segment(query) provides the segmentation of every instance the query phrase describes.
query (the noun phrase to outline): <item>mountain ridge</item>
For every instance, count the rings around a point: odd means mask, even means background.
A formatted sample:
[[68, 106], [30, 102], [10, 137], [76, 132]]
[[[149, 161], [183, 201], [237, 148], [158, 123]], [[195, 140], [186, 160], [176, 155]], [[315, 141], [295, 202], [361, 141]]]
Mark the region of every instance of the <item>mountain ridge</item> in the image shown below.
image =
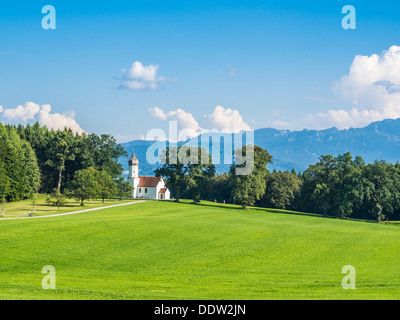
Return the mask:
[[[334, 127], [322, 130], [314, 130], [304, 129], [300, 131], [281, 130], [272, 128], [262, 128], [254, 130], [254, 144], [266, 149], [273, 157], [274, 164], [269, 166], [269, 170], [290, 170], [293, 168], [297, 171], [304, 171], [311, 164], [315, 163], [322, 154], [329, 154], [336, 155], [349, 152], [354, 156], [358, 155], [363, 157], [366, 162], [372, 162], [375, 160], [386, 160], [394, 163], [400, 159], [400, 119], [388, 119], [374, 122], [362, 128], [352, 128], [340, 130]], [[131, 156], [133, 148], [140, 163], [140, 174], [145, 175], [153, 175], [157, 165], [152, 165], [146, 162], [146, 152], [148, 147], [155, 141], [137, 140], [124, 143], [120, 143]], [[225, 172], [229, 169], [229, 165], [216, 165], [218, 174]], [[128, 157], [120, 157], [119, 162], [123, 164], [125, 172], [128, 169]], [[187, 141], [178, 143], [184, 145]]]

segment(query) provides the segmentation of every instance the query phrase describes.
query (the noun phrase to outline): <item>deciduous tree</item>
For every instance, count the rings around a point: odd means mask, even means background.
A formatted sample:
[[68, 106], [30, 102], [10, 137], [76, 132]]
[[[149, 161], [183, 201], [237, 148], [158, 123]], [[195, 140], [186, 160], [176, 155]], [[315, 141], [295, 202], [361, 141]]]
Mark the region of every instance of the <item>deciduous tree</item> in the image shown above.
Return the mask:
[[[230, 169], [230, 185], [232, 192], [232, 197], [235, 203], [241, 204], [243, 208], [245, 208], [252, 205], [264, 195], [266, 188], [265, 178], [268, 171], [267, 166], [268, 163], [272, 163], [272, 156], [265, 150], [258, 146], [243, 146], [243, 148], [235, 151], [235, 161], [237, 161], [238, 156], [240, 153], [248, 159], [253, 159], [250, 161], [255, 163], [241, 163], [235, 162]], [[236, 168], [242, 168], [247, 174], [238, 175]]]

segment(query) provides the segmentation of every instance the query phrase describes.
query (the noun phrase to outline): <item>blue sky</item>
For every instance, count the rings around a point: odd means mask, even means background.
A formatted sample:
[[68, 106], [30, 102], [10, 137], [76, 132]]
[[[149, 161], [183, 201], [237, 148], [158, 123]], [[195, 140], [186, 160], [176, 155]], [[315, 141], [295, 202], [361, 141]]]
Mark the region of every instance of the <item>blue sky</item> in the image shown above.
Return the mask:
[[[290, 129], [361, 126], [372, 120], [397, 116], [397, 111], [384, 107], [390, 97], [390, 106], [397, 103], [397, 90], [392, 96], [382, 92], [382, 83], [398, 86], [397, 78], [386, 74], [389, 70], [400, 66], [387, 58], [384, 65], [380, 64], [374, 68], [382, 67], [382, 74], [372, 80], [362, 90], [376, 93], [373, 97], [360, 93], [360, 83], [341, 81], [342, 77], [348, 75], [356, 54], [367, 57], [376, 54], [385, 59], [385, 50], [400, 44], [400, 5], [393, 1], [256, 1], [103, 1], [91, 2], [50, 0], [46, 1], [16, 1], [0, 4], [0, 111], [0, 121], [27, 123], [38, 119], [38, 109], [23, 120], [16, 107], [27, 108], [26, 102], [32, 102], [38, 106], [51, 105], [51, 110], [45, 109], [47, 116], [40, 120], [57, 122], [71, 117], [86, 132], [110, 133], [124, 141], [139, 137], [152, 128], [167, 128], [167, 120], [180, 120], [183, 127], [198, 124], [197, 128], [221, 128], [221, 122], [254, 128], [271, 127]], [[156, 66], [155, 88], [135, 90], [124, 87], [130, 68], [134, 62], [139, 62], [143, 67]], [[343, 30], [341, 8], [349, 3], [356, 8], [357, 26], [356, 30]], [[42, 7], [48, 4], [56, 8], [56, 30], [45, 30], [41, 28]], [[353, 67], [362, 69], [365, 65], [361, 63]], [[216, 114], [216, 106], [221, 106], [220, 113]], [[341, 114], [348, 120], [341, 123]], [[354, 107], [358, 111], [348, 114]], [[397, 58], [397, 50], [392, 54]]]

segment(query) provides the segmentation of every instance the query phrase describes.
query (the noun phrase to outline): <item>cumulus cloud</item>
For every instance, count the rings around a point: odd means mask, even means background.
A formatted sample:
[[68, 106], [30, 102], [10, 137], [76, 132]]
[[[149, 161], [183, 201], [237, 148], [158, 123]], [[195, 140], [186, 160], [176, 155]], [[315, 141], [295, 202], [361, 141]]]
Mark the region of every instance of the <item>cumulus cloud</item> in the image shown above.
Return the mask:
[[156, 90], [159, 86], [159, 84], [168, 81], [176, 81], [176, 79], [167, 79], [162, 76], [158, 76], [157, 73], [159, 66], [151, 64], [145, 67], [140, 61], [135, 61], [128, 70], [122, 68], [122, 77], [123, 81], [119, 87], [122, 88], [139, 91], [142, 90]]
[[32, 102], [27, 102], [23, 105], [18, 105], [16, 108], [6, 109], [1, 108], [4, 119], [5, 118], [8, 120], [21, 120], [25, 122], [32, 119], [39, 113], [40, 109], [40, 105], [37, 104]]
[[223, 132], [236, 132], [250, 129], [250, 126], [244, 122], [238, 110], [226, 109], [221, 106], [216, 106], [213, 113], [203, 116], [202, 127], [192, 114], [187, 112], [180, 108], [167, 112], [157, 107], [149, 109], [149, 113], [155, 118], [165, 121], [176, 121], [180, 132], [185, 137], [180, 137], [179, 140], [183, 140], [187, 137], [194, 137], [208, 130], [217, 130]]
[[238, 110], [234, 110], [230, 108], [225, 108], [221, 106], [216, 106], [213, 113], [208, 115], [204, 116], [207, 121], [207, 125], [212, 128], [215, 129], [227, 131], [236, 131], [247, 130], [251, 128], [243, 119]]
[[58, 130], [62, 130], [65, 128], [71, 128], [75, 132], [80, 134], [85, 132], [74, 119], [75, 115], [73, 112], [66, 113], [62, 114], [58, 113], [51, 113], [51, 105], [41, 105], [31, 102], [27, 102], [23, 105], [20, 105], [15, 108], [11, 108], [5, 109], [0, 106], [0, 111], [3, 117], [7, 120], [18, 122], [26, 122], [29, 120], [33, 120], [38, 121], [41, 125], [46, 126], [51, 129]]
[[43, 105], [39, 113], [39, 123], [51, 129], [58, 130], [62, 130], [65, 128], [70, 128], [74, 132], [81, 134], [85, 132], [74, 119], [75, 115], [73, 112], [66, 114], [55, 113], [51, 114], [51, 105]]
[[163, 110], [157, 107], [153, 107], [155, 108], [150, 108], [149, 111], [150, 115], [151, 115], [155, 118], [162, 120], [164, 120], [164, 121], [168, 119], [168, 117]]
[[157, 79], [156, 75], [157, 73], [158, 65], [154, 65], [144, 66], [141, 62], [137, 61], [135, 61], [131, 66], [129, 70], [125, 71], [126, 70], [121, 70], [125, 73], [125, 77], [128, 79], [135, 79], [145, 81], [156, 81]]
[[374, 53], [370, 56], [357, 55], [353, 61], [348, 75], [343, 76], [340, 80], [335, 82], [333, 86], [334, 92], [341, 98], [348, 101], [353, 104], [352, 108], [348, 110], [343, 109], [337, 110], [332, 109], [325, 113], [320, 113], [313, 115], [309, 115], [305, 120], [306, 123], [316, 125], [320, 129], [335, 126], [339, 129], [354, 127], [362, 127], [374, 121], [378, 121], [389, 118], [400, 118], [400, 46], [392, 46], [387, 50], [378, 55]]
[[191, 129], [197, 132], [201, 130], [199, 124], [195, 119], [192, 114], [187, 112], [180, 108], [173, 111], [169, 111], [167, 114], [167, 119], [169, 120], [176, 121], [178, 122], [178, 126], [182, 129]]
[[201, 133], [201, 127], [192, 114], [187, 112], [180, 108], [167, 112], [157, 107], [148, 109], [150, 114], [155, 118], [165, 121], [177, 121], [178, 130], [182, 131], [186, 131], [186, 135], [190, 137], [196, 136]]

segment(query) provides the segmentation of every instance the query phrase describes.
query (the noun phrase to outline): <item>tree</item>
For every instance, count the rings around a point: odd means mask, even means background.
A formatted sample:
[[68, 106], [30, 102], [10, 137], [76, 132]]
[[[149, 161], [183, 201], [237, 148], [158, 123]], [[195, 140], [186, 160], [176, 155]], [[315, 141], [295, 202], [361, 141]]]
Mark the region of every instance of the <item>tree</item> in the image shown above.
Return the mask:
[[18, 135], [16, 129], [13, 127], [8, 127], [5, 136], [3, 136], [3, 140], [0, 144], [2, 145], [0, 148], [4, 154], [2, 155], [6, 171], [9, 178], [10, 185], [7, 196], [7, 201], [14, 201], [21, 200], [25, 197], [24, 193], [26, 189], [27, 178], [24, 173], [24, 153], [21, 144], [21, 140]]
[[30, 144], [36, 156], [38, 165], [40, 170], [40, 192], [51, 193], [56, 186], [61, 192], [65, 189], [70, 188], [70, 184], [74, 177], [75, 172], [92, 167], [100, 171], [105, 171], [115, 179], [120, 178], [124, 167], [118, 161], [120, 156], [127, 155], [124, 149], [121, 145], [117, 144], [115, 139], [111, 135], [81, 134], [74, 133], [69, 129], [55, 131], [43, 126], [36, 122], [34, 125], [27, 124], [25, 128], [20, 125], [14, 129], [10, 124], [7, 128], [13, 129], [22, 140], [26, 139]]
[[340, 155], [336, 158], [337, 164], [337, 172], [338, 177], [337, 184], [335, 188], [335, 193], [338, 200], [338, 208], [335, 214], [341, 218], [345, 218], [352, 215], [362, 204], [364, 197], [364, 186], [363, 167], [365, 166], [365, 162], [360, 156], [353, 160], [351, 155], [348, 151], [347, 153]]
[[33, 207], [33, 212], [35, 212], [36, 208], [37, 201], [38, 197], [38, 193], [36, 193], [32, 195], [31, 199], [31, 203]]
[[[258, 146], [253, 146], [247, 145], [240, 149], [235, 150], [235, 162], [230, 169], [230, 185], [232, 192], [232, 197], [235, 202], [241, 204], [244, 209], [248, 206], [254, 205], [256, 201], [260, 199], [264, 194], [266, 189], [265, 177], [268, 172], [267, 164], [272, 162], [272, 156], [264, 149]], [[240, 156], [246, 156], [246, 159], [250, 159], [250, 162], [240, 163]], [[244, 174], [238, 175], [237, 171], [238, 168], [243, 169]]]
[[161, 167], [155, 170], [155, 175], [158, 177], [165, 177], [167, 186], [174, 194], [176, 199], [176, 203], [180, 201], [181, 194], [184, 189], [188, 181], [187, 173], [189, 169], [187, 165], [181, 162], [182, 158], [178, 156], [181, 150], [182, 146], [177, 147], [168, 147], [164, 150], [161, 156], [161, 162], [163, 163]]
[[205, 189], [201, 189], [201, 197], [206, 200], [213, 201], [223, 202], [224, 200], [227, 202], [231, 202], [231, 190], [229, 185], [230, 179], [229, 174], [218, 174], [208, 179], [208, 188]]
[[314, 165], [310, 165], [308, 169], [304, 173], [304, 180], [302, 192], [303, 194], [303, 204], [307, 210], [311, 211], [322, 212], [325, 217], [332, 208], [338, 208], [338, 199], [335, 193], [338, 182], [337, 161], [332, 155], [321, 155], [319, 161], [319, 162]]
[[375, 161], [374, 163], [366, 165], [364, 173], [365, 175], [365, 190], [366, 202], [368, 210], [373, 216], [375, 216], [378, 222], [385, 218], [385, 214], [388, 217], [396, 211], [400, 206], [399, 200], [400, 196], [399, 186], [400, 184], [399, 173], [395, 166], [384, 161]]
[[267, 173], [266, 180], [266, 192], [262, 198], [261, 202], [262, 206], [270, 207], [280, 209], [284, 209], [296, 210], [297, 208], [296, 204], [298, 199], [300, 195], [301, 186], [302, 182], [298, 177], [296, 173], [280, 172]]
[[22, 140], [21, 143], [23, 155], [24, 175], [26, 179], [25, 184], [25, 188], [24, 192], [25, 196], [29, 198], [37, 192], [39, 188], [40, 184], [40, 173], [38, 165], [36, 156], [29, 142]]
[[97, 171], [95, 175], [98, 187], [97, 193], [100, 198], [101, 198], [103, 203], [106, 198], [110, 198], [114, 197], [117, 193], [117, 188], [116, 184], [112, 178], [107, 172], [103, 171]]
[[130, 182], [121, 177], [122, 178], [117, 179], [116, 181], [117, 191], [117, 195], [120, 199], [120, 200], [124, 197], [131, 197], [134, 189]]
[[115, 138], [110, 135], [106, 134], [102, 134], [100, 137], [94, 134], [90, 134], [87, 138], [85, 143], [87, 144], [88, 151], [92, 156], [92, 166], [96, 169], [100, 171], [106, 171], [111, 177], [115, 179], [121, 176], [123, 170], [123, 166], [117, 160], [122, 156], [127, 156], [127, 153], [121, 145], [116, 143]]
[[9, 190], [10, 184], [9, 177], [8, 179], [7, 173], [4, 167], [4, 165], [0, 158], [0, 201], [2, 205], [2, 215], [6, 214], [5, 213], [5, 209], [4, 205], [6, 200], [6, 194], [7, 196]]
[[74, 160], [77, 150], [75, 150], [74, 139], [74, 135], [71, 129], [66, 129], [62, 131], [50, 131], [50, 139], [48, 140], [47, 159], [48, 160], [44, 163], [48, 166], [55, 169], [57, 172], [57, 188], [61, 194], [61, 186], [62, 182], [63, 174], [66, 168], [66, 162], [69, 160]]
[[85, 200], [90, 199], [95, 199], [98, 195], [97, 191], [99, 188], [98, 183], [96, 177], [97, 170], [90, 167], [90, 168], [77, 171], [74, 176], [74, 179], [71, 184], [71, 189], [69, 193], [71, 197], [74, 197], [80, 201], [80, 205], [83, 206]]
[[215, 167], [212, 163], [212, 159], [210, 154], [203, 148], [199, 147], [187, 147], [186, 154], [189, 160], [187, 166], [188, 170], [187, 171], [188, 176], [187, 180], [187, 184], [191, 191], [192, 199], [196, 205], [201, 199], [201, 191], [209, 189], [210, 183], [210, 178], [215, 175]]
[[304, 181], [302, 191], [302, 209], [306, 211], [321, 212], [325, 215], [330, 214], [341, 218], [345, 218], [350, 216], [359, 211], [363, 203], [365, 195], [364, 190], [364, 179], [363, 170], [365, 163], [361, 157], [356, 157], [354, 161], [350, 152], [336, 157], [329, 155], [322, 155], [318, 163], [309, 167], [305, 172], [303, 176]]
[[46, 198], [46, 202], [53, 206], [57, 206], [57, 207], [59, 211], [60, 207], [65, 206], [68, 202], [66, 196], [60, 192], [58, 188], [55, 188], [51, 194], [50, 197]]
[[34, 153], [29, 143], [19, 137], [18, 130], [15, 126], [9, 125], [3, 126], [0, 122], [0, 161], [3, 173], [2, 172], [4, 187], [7, 189], [3, 196], [7, 201], [14, 201], [24, 199], [30, 196], [37, 187], [39, 183], [39, 174], [38, 167]]

